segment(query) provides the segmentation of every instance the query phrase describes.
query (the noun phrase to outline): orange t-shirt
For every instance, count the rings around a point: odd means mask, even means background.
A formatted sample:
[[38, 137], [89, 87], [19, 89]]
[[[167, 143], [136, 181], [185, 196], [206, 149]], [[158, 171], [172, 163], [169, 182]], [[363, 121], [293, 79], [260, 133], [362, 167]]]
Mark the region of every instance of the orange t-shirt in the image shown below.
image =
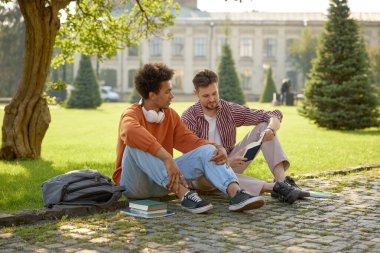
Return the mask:
[[122, 159], [124, 151], [126, 145], [148, 152], [154, 156], [161, 147], [162, 147], [173, 156], [173, 148], [183, 153], [186, 153], [199, 147], [206, 144], [215, 144], [206, 140], [201, 139], [191, 132], [182, 121], [178, 114], [172, 108], [164, 109], [165, 116], [164, 120], [160, 124], [147, 122], [144, 116], [141, 105], [137, 104], [133, 104], [122, 113], [119, 125], [119, 130], [117, 144], [117, 151], [116, 168], [112, 177], [116, 184], [119, 184], [122, 170]]

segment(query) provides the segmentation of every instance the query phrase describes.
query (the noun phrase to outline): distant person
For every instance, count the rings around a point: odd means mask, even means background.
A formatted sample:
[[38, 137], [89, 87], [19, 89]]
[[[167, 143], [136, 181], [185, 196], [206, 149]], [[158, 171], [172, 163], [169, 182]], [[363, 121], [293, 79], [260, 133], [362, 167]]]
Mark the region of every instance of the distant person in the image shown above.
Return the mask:
[[[300, 198], [308, 196], [308, 193], [303, 191], [299, 188], [291, 177], [285, 175], [285, 171], [289, 168], [290, 164], [286, 155], [278, 139], [276, 134], [280, 127], [280, 123], [283, 117], [281, 112], [277, 110], [271, 112], [262, 110], [253, 109], [230, 102], [219, 99], [218, 86], [218, 75], [209, 69], [197, 73], [193, 79], [194, 91], [197, 96], [199, 101], [187, 109], [182, 115], [183, 120], [190, 130], [194, 132], [198, 137], [214, 142], [223, 146], [227, 150], [229, 164], [237, 174], [241, 186], [254, 195], [260, 194], [264, 192], [272, 192], [272, 197], [280, 197], [281, 200], [291, 203]], [[275, 183], [271, 184], [249, 177], [242, 175], [249, 164], [242, 155], [247, 145], [252, 142], [257, 140], [264, 135], [261, 149], [269, 167], [275, 179]], [[255, 125], [256, 126], [243, 139], [240, 143], [236, 143], [236, 135], [237, 127]], [[193, 182], [197, 188], [207, 184], [207, 180], [203, 179]]]
[[288, 95], [289, 94], [291, 85], [289, 80], [288, 79], [284, 79], [282, 82], [281, 89], [281, 104], [286, 104], [286, 100]]
[[[209, 211], [213, 206], [199, 197], [198, 193], [187, 190], [188, 184], [186, 180], [191, 181], [203, 176], [209, 179], [213, 186], [230, 196], [229, 211], [243, 211], [260, 207], [265, 203], [262, 196], [252, 196], [240, 188], [235, 174], [230, 167], [226, 166], [227, 158], [226, 150], [221, 146], [199, 138], [188, 129], [174, 110], [169, 107], [173, 98], [171, 81], [174, 71], [163, 64], [145, 64], [137, 73], [135, 77], [135, 87], [143, 99], [139, 103], [133, 104], [123, 112], [120, 119], [117, 146], [117, 152], [116, 169], [112, 177], [116, 183], [126, 187], [125, 197], [140, 199], [164, 196], [172, 192], [178, 196], [182, 208], [193, 213], [201, 213]], [[173, 159], [173, 148], [185, 153], [181, 157]]]

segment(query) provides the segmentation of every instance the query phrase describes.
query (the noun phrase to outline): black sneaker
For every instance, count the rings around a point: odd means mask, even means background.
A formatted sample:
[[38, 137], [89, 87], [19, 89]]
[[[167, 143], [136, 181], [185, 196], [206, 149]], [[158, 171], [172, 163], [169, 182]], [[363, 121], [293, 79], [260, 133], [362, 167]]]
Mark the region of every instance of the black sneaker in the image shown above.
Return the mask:
[[[301, 192], [299, 196], [300, 199], [311, 196], [310, 195], [310, 193], [302, 190], [295, 182], [294, 179], [289, 176], [286, 176], [284, 182], [286, 183], [295, 189], [299, 190]], [[278, 198], [280, 197], [277, 193], [273, 191], [271, 194], [271, 197], [274, 198]]]
[[238, 191], [237, 192], [234, 197], [231, 198], [229, 202], [229, 210], [231, 211], [242, 212], [240, 211], [250, 210], [262, 207], [264, 204], [264, 198], [261, 196], [252, 196], [242, 189]]
[[206, 212], [213, 208], [212, 204], [209, 203], [201, 199], [197, 193], [188, 191], [183, 197], [180, 204], [182, 208], [192, 213], [196, 213], [197, 214]]
[[294, 188], [288, 184], [284, 182], [276, 182], [273, 188], [273, 192], [277, 193], [279, 200], [286, 202], [290, 204], [294, 203], [300, 196], [302, 191], [299, 190]]
[[295, 183], [294, 179], [289, 176], [286, 176], [285, 179], [284, 183], [285, 182], [291, 186], [292, 187], [300, 191], [301, 191], [301, 193], [299, 197], [301, 199], [306, 197], [310, 197], [310, 193], [306, 191], [302, 191], [302, 189]]

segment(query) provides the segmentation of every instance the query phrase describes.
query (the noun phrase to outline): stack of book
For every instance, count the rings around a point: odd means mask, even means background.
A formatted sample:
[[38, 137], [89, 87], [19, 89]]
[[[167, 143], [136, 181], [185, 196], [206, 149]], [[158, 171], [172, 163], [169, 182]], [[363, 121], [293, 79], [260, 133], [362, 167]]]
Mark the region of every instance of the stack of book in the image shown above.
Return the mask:
[[130, 201], [129, 204], [129, 208], [126, 210], [122, 210], [121, 212], [128, 215], [146, 218], [153, 218], [166, 216], [174, 214], [173, 212], [168, 211], [167, 207], [167, 203], [146, 199], [144, 200], [138, 200]]

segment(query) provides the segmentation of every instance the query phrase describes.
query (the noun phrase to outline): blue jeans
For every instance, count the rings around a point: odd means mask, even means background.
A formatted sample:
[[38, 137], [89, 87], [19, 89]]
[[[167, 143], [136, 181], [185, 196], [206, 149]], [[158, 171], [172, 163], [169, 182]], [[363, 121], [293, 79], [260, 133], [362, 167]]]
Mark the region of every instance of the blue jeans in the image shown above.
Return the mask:
[[[169, 181], [167, 170], [162, 160], [157, 157], [138, 149], [132, 147], [126, 146], [124, 151], [122, 163], [122, 170], [120, 184], [126, 187], [125, 195], [130, 198], [140, 198], [159, 197], [167, 195], [170, 191], [166, 187]], [[177, 158], [175, 161], [185, 179], [188, 181], [194, 180], [201, 176], [205, 176], [216, 188], [225, 193], [229, 184], [233, 182], [237, 182], [237, 178], [230, 166], [222, 165], [216, 165], [216, 163], [207, 161], [212, 157], [216, 147], [209, 145], [204, 145]]]

